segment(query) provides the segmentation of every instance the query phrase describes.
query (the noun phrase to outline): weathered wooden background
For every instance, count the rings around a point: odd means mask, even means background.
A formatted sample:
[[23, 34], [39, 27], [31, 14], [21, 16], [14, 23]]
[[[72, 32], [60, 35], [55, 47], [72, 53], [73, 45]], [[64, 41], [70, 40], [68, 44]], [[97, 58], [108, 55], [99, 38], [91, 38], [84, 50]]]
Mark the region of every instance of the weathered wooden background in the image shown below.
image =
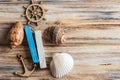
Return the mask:
[[[24, 10], [25, 9], [21, 6], [26, 6], [29, 4], [29, 0], [0, 0], [0, 80], [53, 80], [57, 79], [51, 76], [49, 68], [49, 64], [52, 58], [51, 58], [55, 53], [56, 52], [62, 52], [60, 51], [68, 52], [73, 56], [75, 64], [74, 69], [66, 76], [60, 79], [61, 80], [120, 80], [120, 0], [43, 0], [44, 4], [43, 3], [43, 7], [48, 9], [49, 10], [46, 14], [47, 21], [40, 24], [42, 25], [34, 28], [43, 30], [52, 25], [60, 26], [64, 27], [65, 33], [65, 35], [67, 39], [64, 43], [64, 44], [58, 46], [51, 44], [44, 43], [45, 50], [48, 67], [47, 69], [43, 70], [39, 70], [39, 66], [37, 69], [32, 75], [32, 76], [27, 78], [19, 77], [13, 74], [16, 71], [22, 72], [22, 67], [16, 56], [19, 53], [24, 54], [26, 63], [29, 69], [30, 67], [31, 69], [32, 63], [29, 51], [26, 40], [24, 38], [24, 41], [22, 45], [14, 49], [10, 49], [8, 44], [7, 43], [6, 36], [8, 32], [12, 26], [17, 20], [22, 21], [25, 25], [26, 21], [23, 17], [20, 16], [23, 14]], [[40, 0], [35, 0], [36, 2]]]

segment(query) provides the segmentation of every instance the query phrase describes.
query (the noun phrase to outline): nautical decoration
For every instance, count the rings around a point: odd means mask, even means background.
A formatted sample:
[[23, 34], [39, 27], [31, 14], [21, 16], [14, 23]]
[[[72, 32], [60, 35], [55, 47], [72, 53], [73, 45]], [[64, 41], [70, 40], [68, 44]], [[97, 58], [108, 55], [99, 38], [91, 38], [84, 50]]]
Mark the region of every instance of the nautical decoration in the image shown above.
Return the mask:
[[57, 45], [62, 44], [65, 40], [64, 32], [63, 28], [59, 27], [51, 26], [53, 27], [50, 27], [46, 29], [45, 30], [43, 34], [44, 36], [45, 41], [48, 42], [53, 43]]
[[36, 30], [38, 31], [35, 31], [35, 39], [38, 53], [39, 59], [40, 68], [42, 69], [47, 67], [46, 64], [45, 54], [42, 40], [42, 34], [40, 30]]
[[26, 25], [25, 28], [25, 32], [28, 44], [32, 58], [33, 62], [35, 63], [39, 63], [39, 60], [37, 50], [35, 43], [35, 42], [32, 29], [31, 30], [30, 26]]
[[15, 22], [17, 23], [13, 26], [8, 34], [8, 40], [11, 48], [14, 48], [19, 45], [23, 43], [22, 42], [24, 37], [24, 32], [23, 28], [24, 28], [23, 24], [19, 21], [17, 22]]
[[70, 72], [73, 67], [74, 63], [72, 56], [67, 53], [56, 53], [53, 57], [53, 59], [50, 64], [50, 69], [53, 76], [57, 78], [60, 78], [66, 75]]
[[28, 24], [33, 23], [35, 23], [38, 27], [39, 22], [42, 20], [46, 20], [46, 18], [44, 16], [45, 12], [47, 12], [47, 10], [42, 8], [42, 4], [41, 0], [39, 4], [37, 4], [33, 1], [35, 0], [31, 0], [32, 4], [30, 4], [30, 5], [26, 7], [25, 6], [23, 7], [27, 10], [25, 10], [25, 14], [22, 16], [25, 16], [28, 21]]
[[[28, 44], [30, 51], [31, 57], [32, 55], [32, 60], [34, 64], [33, 69], [31, 71], [27, 69], [27, 68], [24, 62], [23, 57], [22, 55], [18, 54], [18, 58], [19, 58], [23, 66], [25, 72], [22, 74], [21, 74], [17, 72], [14, 73], [18, 75], [21, 76], [26, 77], [30, 76], [33, 72], [33, 70], [34, 72], [37, 65], [35, 64], [38, 63], [40, 64], [40, 68], [42, 69], [47, 67], [46, 64], [46, 62], [44, 50], [42, 40], [42, 34], [40, 30], [38, 31], [33, 32], [33, 31], [30, 27], [29, 25], [26, 25], [24, 29], [26, 36]], [[46, 20], [46, 17], [45, 19], [44, 15], [47, 10], [42, 8], [42, 3], [40, 0], [40, 4], [36, 4], [35, 5], [34, 0], [31, 0], [32, 4], [31, 4], [26, 7], [23, 7], [27, 10], [25, 10], [25, 14], [23, 16], [28, 20], [28, 24], [34, 23], [37, 26], [41, 20]], [[22, 33], [23, 31], [22, 31], [20, 32], [18, 29], [17, 31], [13, 29], [10, 33], [12, 33], [9, 36], [9, 40], [11, 45], [12, 43], [11, 47], [14, 47], [21, 44], [22, 42], [21, 43], [16, 41], [19, 38], [19, 37], [20, 36], [21, 39], [19, 40], [22, 41], [23, 37], [22, 39], [24, 33]], [[22, 29], [23, 30], [23, 26], [24, 25], [22, 25], [19, 23], [20, 26], [22, 26], [22, 27], [21, 27], [18, 26], [18, 22], [15, 26], [17, 26], [17, 28], [19, 27], [20, 29], [20, 30]], [[15, 39], [11, 40], [13, 37], [14, 39], [14, 35], [15, 37]], [[19, 33], [19, 36], [17, 36], [15, 35], [18, 35]], [[17, 39], [16, 38], [17, 37]]]
[[21, 54], [18, 54], [17, 56], [21, 62], [23, 66], [24, 70], [24, 73], [23, 74], [16, 72], [14, 73], [17, 75], [24, 77], [28, 77], [29, 76], [34, 72], [37, 65], [35, 64], [33, 65], [33, 69], [31, 71], [27, 69], [27, 68], [24, 62], [23, 57]]

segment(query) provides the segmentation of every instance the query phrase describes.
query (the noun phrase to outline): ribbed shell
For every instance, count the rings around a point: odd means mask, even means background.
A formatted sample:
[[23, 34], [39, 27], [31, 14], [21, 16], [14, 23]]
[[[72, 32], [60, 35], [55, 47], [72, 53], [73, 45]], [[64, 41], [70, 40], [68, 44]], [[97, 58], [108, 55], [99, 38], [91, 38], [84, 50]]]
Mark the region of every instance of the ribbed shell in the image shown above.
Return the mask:
[[73, 67], [74, 64], [73, 59], [74, 58], [70, 57], [72, 56], [66, 53], [56, 53], [53, 57], [53, 59], [50, 64], [50, 69], [53, 76], [57, 78], [60, 78], [69, 73]]

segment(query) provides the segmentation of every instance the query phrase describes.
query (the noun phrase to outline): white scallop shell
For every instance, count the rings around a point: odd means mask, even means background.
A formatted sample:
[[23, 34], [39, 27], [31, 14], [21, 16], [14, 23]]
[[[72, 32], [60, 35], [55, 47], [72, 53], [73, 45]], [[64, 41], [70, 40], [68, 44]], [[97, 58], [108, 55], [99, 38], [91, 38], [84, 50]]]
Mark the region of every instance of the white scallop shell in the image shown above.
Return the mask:
[[67, 53], [56, 53], [53, 57], [53, 59], [50, 64], [50, 69], [53, 76], [57, 78], [60, 78], [69, 73], [73, 67], [74, 64], [72, 56]]

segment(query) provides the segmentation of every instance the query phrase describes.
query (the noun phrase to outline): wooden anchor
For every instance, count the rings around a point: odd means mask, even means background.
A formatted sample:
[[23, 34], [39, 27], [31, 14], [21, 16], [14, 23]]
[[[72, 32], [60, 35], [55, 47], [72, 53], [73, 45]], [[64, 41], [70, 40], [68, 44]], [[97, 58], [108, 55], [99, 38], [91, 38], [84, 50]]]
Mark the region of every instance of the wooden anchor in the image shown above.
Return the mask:
[[24, 77], [28, 77], [29, 76], [34, 72], [37, 65], [35, 64], [33, 65], [33, 69], [32, 70], [28, 70], [24, 62], [23, 57], [21, 54], [19, 54], [17, 55], [22, 64], [24, 69], [24, 73], [23, 74], [21, 73], [15, 72], [16, 75]]

